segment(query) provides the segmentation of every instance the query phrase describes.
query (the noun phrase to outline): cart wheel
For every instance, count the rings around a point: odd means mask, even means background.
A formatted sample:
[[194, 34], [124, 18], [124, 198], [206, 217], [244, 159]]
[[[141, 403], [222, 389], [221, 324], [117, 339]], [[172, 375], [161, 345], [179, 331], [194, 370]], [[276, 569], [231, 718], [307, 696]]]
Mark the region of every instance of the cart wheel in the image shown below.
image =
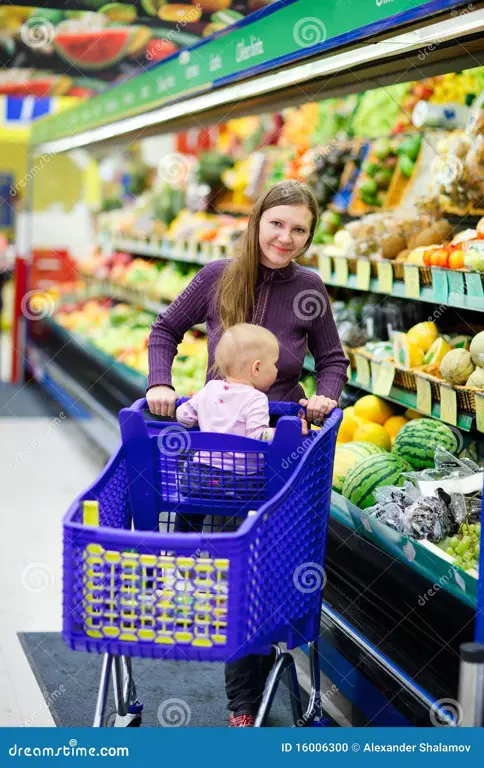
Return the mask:
[[141, 712], [135, 713], [129, 713], [123, 716], [119, 715], [116, 710], [111, 710], [107, 715], [103, 722], [103, 727], [140, 727], [142, 723], [142, 716]]

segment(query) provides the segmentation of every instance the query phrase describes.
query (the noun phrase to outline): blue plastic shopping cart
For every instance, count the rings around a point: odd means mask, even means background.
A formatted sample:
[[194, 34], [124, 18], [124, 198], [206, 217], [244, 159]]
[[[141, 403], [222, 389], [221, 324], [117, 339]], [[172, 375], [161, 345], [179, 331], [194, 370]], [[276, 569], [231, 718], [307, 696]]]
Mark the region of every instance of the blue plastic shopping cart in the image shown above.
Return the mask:
[[[287, 674], [295, 723], [308, 725], [321, 720], [317, 639], [319, 634], [327, 524], [329, 512], [334, 448], [342, 411], [336, 408], [321, 429], [302, 436], [297, 404], [270, 403], [271, 416], [279, 417], [271, 444], [243, 437], [187, 430], [175, 422], [154, 420], [146, 414], [145, 399], [120, 412], [122, 444], [96, 482], [75, 501], [64, 518], [64, 638], [72, 649], [105, 655], [93, 726], [103, 725], [109, 681], [112, 673], [118, 725], [140, 725], [142, 705], [136, 695], [131, 664], [131, 656], [204, 661], [233, 661], [250, 653], [268, 653], [276, 645], [276, 661], [267, 683], [256, 724], [263, 726], [282, 675]], [[312, 688], [307, 713], [303, 713], [293, 656], [279, 649], [281, 641], [289, 650], [309, 642]], [[198, 519], [200, 532], [179, 533], [179, 519]]]

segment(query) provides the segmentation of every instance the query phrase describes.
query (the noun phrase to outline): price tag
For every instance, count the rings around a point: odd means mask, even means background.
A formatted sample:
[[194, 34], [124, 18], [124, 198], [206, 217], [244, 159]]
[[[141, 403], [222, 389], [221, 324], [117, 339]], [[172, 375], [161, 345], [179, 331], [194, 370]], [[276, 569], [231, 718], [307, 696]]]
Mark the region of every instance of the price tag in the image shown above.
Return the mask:
[[449, 300], [454, 302], [458, 302], [462, 303], [462, 300], [464, 296], [464, 276], [461, 272], [455, 271], [450, 270], [448, 274], [449, 290]]
[[365, 387], [370, 387], [370, 368], [368, 359], [360, 355], [356, 354], [355, 355], [357, 369], [356, 378], [357, 383], [358, 383]]
[[319, 256], [319, 265], [320, 275], [323, 282], [329, 284], [331, 281], [332, 266], [330, 257], [321, 253]]
[[447, 385], [441, 384], [440, 386], [441, 402], [441, 412], [440, 416], [443, 421], [452, 425], [456, 426], [457, 422], [457, 402], [456, 391]]
[[419, 270], [417, 266], [411, 265], [404, 265], [404, 279], [407, 298], [420, 299], [420, 289]]
[[484, 434], [484, 393], [475, 393], [476, 411], [476, 416], [477, 430]]
[[348, 282], [348, 263], [346, 258], [341, 257], [337, 257], [335, 260], [335, 284], [340, 285], [346, 286]]
[[377, 265], [378, 274], [378, 278], [379, 292], [386, 294], [391, 294], [393, 287], [393, 271], [392, 264], [386, 261], [379, 261]]
[[373, 390], [377, 384], [380, 372], [380, 363], [374, 360], [371, 360], [370, 364], [371, 368], [371, 384]]
[[357, 289], [364, 291], [368, 291], [370, 287], [370, 264], [369, 260], [361, 258], [357, 260]]
[[416, 405], [418, 410], [428, 415], [431, 415], [432, 407], [432, 393], [430, 381], [416, 375], [417, 397]]
[[448, 301], [449, 289], [446, 269], [431, 268], [434, 297], [436, 303], [440, 304], [444, 304]]
[[484, 292], [481, 275], [480, 273], [470, 272], [465, 274], [465, 280], [467, 289], [467, 293], [469, 297], [475, 298], [482, 299], [484, 298]]
[[383, 397], [389, 396], [393, 384], [395, 373], [395, 366], [389, 362], [382, 362], [379, 367], [380, 368], [377, 380], [373, 383], [372, 388], [374, 393]]

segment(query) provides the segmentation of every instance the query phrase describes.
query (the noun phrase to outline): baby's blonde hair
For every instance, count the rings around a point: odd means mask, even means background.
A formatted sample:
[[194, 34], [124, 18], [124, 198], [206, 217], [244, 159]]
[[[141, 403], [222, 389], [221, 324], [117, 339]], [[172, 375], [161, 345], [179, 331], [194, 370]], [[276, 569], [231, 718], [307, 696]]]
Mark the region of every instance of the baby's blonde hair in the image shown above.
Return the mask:
[[228, 328], [223, 334], [215, 350], [215, 367], [217, 372], [223, 376], [236, 375], [242, 371], [252, 362], [269, 354], [279, 355], [279, 342], [273, 333], [263, 327], [246, 323], [241, 323]]

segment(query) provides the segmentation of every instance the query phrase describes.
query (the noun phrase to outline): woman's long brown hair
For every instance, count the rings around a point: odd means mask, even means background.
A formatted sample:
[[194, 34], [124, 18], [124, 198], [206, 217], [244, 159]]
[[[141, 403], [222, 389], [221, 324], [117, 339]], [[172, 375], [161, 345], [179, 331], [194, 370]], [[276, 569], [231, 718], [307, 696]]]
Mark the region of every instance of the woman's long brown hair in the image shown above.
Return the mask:
[[223, 272], [217, 287], [216, 302], [219, 307], [221, 325], [224, 330], [238, 323], [247, 322], [255, 300], [255, 288], [260, 257], [259, 240], [259, 225], [262, 214], [268, 209], [282, 205], [306, 205], [312, 213], [312, 221], [309, 235], [305, 246], [298, 256], [299, 259], [308, 249], [312, 241], [319, 214], [317, 201], [309, 187], [294, 181], [284, 181], [276, 184], [258, 199], [249, 217], [248, 227], [237, 245], [236, 256]]

